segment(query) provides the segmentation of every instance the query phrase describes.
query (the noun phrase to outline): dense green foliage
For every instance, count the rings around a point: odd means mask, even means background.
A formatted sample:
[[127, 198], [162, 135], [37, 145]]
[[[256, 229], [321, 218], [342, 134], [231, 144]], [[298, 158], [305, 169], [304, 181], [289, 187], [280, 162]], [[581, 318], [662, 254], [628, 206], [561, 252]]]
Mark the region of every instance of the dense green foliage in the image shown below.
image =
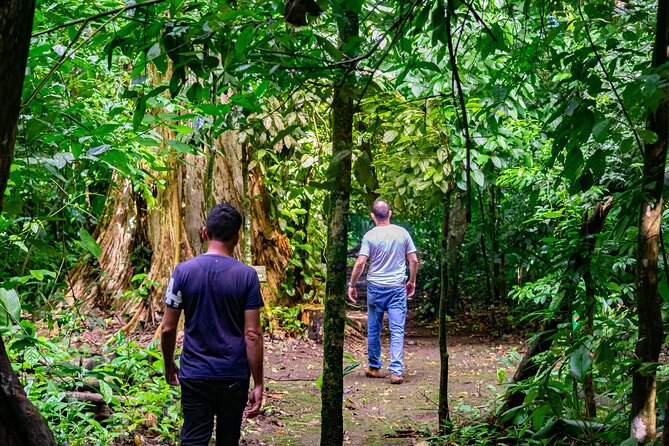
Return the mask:
[[[582, 384], [589, 373], [600, 401], [594, 420], [609, 426], [593, 440], [618, 444], [627, 438], [631, 371], [636, 365], [635, 253], [643, 144], [655, 142], [657, 134], [644, 129], [647, 115], [667, 94], [667, 72], [650, 68], [655, 5], [651, 2], [568, 1], [368, 2], [353, 0], [345, 3], [362, 17], [360, 36], [351, 46], [357, 60], [353, 166], [349, 249], [354, 247], [368, 228], [368, 204], [378, 196], [392, 204], [396, 221], [410, 229], [421, 253], [419, 315], [434, 320], [438, 307], [440, 243], [444, 194], [471, 186], [468, 196], [471, 221], [461, 252], [459, 312], [477, 308], [514, 308], [511, 317], [537, 327], [567, 307], [550, 349], [539, 356], [540, 373], [512, 389], [525, 392], [524, 405], [500, 416], [516, 427], [482, 435], [484, 427], [470, 426], [452, 435], [463, 443], [490, 437], [490, 444], [522, 434], [527, 441], [551, 421], [584, 419]], [[145, 428], [172, 441], [177, 413], [174, 393], [160, 380], [161, 363], [153, 345], [146, 349], [120, 338], [108, 343], [103, 353], [119, 356], [88, 371], [77, 362], [91, 353], [68, 345], [81, 324], [105, 327], [105, 315], [72, 316], [79, 310], [66, 306], [67, 274], [78, 262], [97, 262], [100, 255], [95, 229], [105, 214], [107, 192], [121, 177], [131, 180], [135, 200], [153, 209], [156, 189], [164, 188], [170, 159], [184, 161], [184, 154], [205, 154], [222, 132], [236, 130], [249, 151], [247, 168], [260, 168], [271, 207], [271, 218], [290, 242], [291, 258], [279, 294], [301, 304], [324, 301], [328, 195], [339, 172], [328, 170], [332, 157], [331, 86], [341, 73], [342, 54], [337, 41], [338, 2], [320, 2], [325, 13], [299, 29], [284, 23], [284, 2], [201, 2], [186, 0], [153, 1], [142, 7], [121, 1], [42, 0], [38, 4], [15, 156], [0, 222], [0, 248], [5, 255], [0, 282], [0, 323], [12, 337], [8, 348], [31, 396], [60, 439], [70, 444], [103, 443]], [[66, 403], [66, 392], [90, 376], [100, 380], [102, 393], [115, 410], [110, 419], [97, 423], [81, 403]], [[574, 256], [589, 250], [581, 232], [584, 216], [611, 196], [615, 203], [584, 269], [574, 268]], [[455, 16], [458, 66], [469, 119], [463, 122], [445, 36], [448, 7]], [[304, 333], [298, 307], [268, 309], [264, 325], [298, 335]], [[146, 296], [148, 284], [141, 282], [149, 268], [146, 253], [136, 252], [134, 289], [119, 298]], [[663, 246], [661, 291], [665, 327], [669, 310], [669, 275]], [[56, 339], [35, 336], [35, 329], [58, 326], [62, 332]], [[661, 364], [642, 364], [666, 383], [669, 368]], [[473, 136], [468, 170], [464, 128]], [[657, 400], [663, 404], [669, 389], [662, 383]], [[157, 416], [158, 424], [145, 427], [150, 412]], [[121, 404], [114, 394], [133, 398]]]

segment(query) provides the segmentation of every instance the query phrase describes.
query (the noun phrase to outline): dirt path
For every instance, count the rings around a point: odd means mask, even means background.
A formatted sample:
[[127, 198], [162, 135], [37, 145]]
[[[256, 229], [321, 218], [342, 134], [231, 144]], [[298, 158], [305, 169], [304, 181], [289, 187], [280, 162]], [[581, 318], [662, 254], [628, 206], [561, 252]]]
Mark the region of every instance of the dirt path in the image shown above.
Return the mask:
[[[389, 379], [374, 379], [365, 377], [363, 371], [366, 364], [366, 338], [352, 334], [346, 337], [345, 350], [362, 364], [344, 379], [344, 400], [345, 445], [412, 445], [436, 430], [439, 368], [439, 351], [436, 329], [414, 325], [409, 317], [406, 331], [404, 356], [405, 370], [405, 382], [401, 385], [390, 385]], [[265, 367], [267, 392], [265, 416], [243, 422], [243, 445], [312, 445], [320, 443], [320, 394], [315, 385], [322, 368], [322, 345], [306, 340], [276, 340], [267, 345]], [[498, 369], [506, 369], [509, 377], [513, 371], [504, 364], [503, 357], [522, 348], [520, 341], [509, 337], [493, 340], [480, 335], [464, 335], [455, 333], [449, 337], [449, 383], [450, 407], [456, 422], [460, 415], [473, 414], [486, 409], [494, 394], [498, 381]], [[361, 323], [364, 332], [365, 313], [355, 312], [348, 315]], [[384, 330], [381, 354], [388, 355], [388, 332]]]

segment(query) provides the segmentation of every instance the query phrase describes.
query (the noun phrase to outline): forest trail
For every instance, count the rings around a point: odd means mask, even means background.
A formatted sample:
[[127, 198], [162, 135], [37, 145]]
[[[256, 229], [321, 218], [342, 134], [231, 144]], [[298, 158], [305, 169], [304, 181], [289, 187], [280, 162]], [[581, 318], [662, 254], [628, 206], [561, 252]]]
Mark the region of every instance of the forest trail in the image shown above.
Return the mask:
[[[412, 322], [416, 319], [409, 314], [407, 321], [404, 352], [405, 382], [401, 385], [391, 385], [388, 376], [382, 380], [364, 377], [366, 362], [366, 338], [353, 331], [345, 340], [345, 351], [362, 363], [344, 378], [344, 417], [346, 445], [414, 445], [436, 430], [439, 370], [439, 349], [436, 327], [422, 326]], [[273, 339], [266, 343], [265, 372], [267, 389], [264, 416], [244, 421], [242, 445], [314, 445], [320, 442], [320, 394], [315, 385], [322, 369], [322, 345], [308, 340], [286, 339]], [[480, 316], [462, 317], [452, 323], [454, 332], [449, 335], [449, 391], [452, 416], [457, 424], [460, 415], [472, 416], [478, 411], [485, 411], [495, 395], [495, 388], [499, 393], [498, 370], [505, 369], [507, 378], [512, 376], [514, 370], [505, 365], [503, 358], [523, 347], [523, 340], [509, 336], [493, 339], [487, 335]], [[362, 311], [348, 312], [350, 319], [361, 324], [361, 333], [365, 333], [366, 313]], [[382, 340], [382, 354], [387, 368], [388, 332], [385, 327]]]

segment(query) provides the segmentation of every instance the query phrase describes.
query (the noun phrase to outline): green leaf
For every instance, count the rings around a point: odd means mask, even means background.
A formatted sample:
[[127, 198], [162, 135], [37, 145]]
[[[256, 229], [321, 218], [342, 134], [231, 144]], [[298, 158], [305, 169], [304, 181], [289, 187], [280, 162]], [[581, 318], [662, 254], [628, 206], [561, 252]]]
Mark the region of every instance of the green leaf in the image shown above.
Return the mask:
[[389, 130], [384, 133], [383, 140], [383, 142], [387, 144], [391, 142], [397, 138], [398, 134], [398, 132], [394, 130]]
[[583, 382], [586, 375], [592, 364], [592, 360], [590, 356], [590, 352], [585, 345], [581, 345], [580, 347], [573, 352], [570, 357], [570, 372], [579, 382]]
[[571, 180], [578, 178], [584, 166], [584, 160], [582, 152], [579, 147], [572, 147], [567, 153], [564, 166], [564, 173], [567, 178]]
[[546, 417], [551, 411], [550, 405], [545, 404], [540, 406], [533, 411], [531, 415], [532, 425], [535, 430], [536, 431], [543, 427]]
[[611, 121], [608, 119], [602, 119], [594, 124], [592, 130], [592, 134], [594, 138], [597, 142], [602, 143], [606, 142], [608, 135], [608, 131], [611, 125]]
[[137, 130], [141, 124], [143, 120], [146, 113], [146, 102], [144, 97], [140, 96], [137, 101], [134, 113], [133, 120], [133, 129]]
[[105, 403], [109, 404], [111, 401], [113, 397], [113, 392], [110, 386], [104, 380], [100, 380], [99, 382], [100, 386], [100, 392], [104, 399]]
[[39, 363], [40, 355], [37, 349], [33, 347], [29, 347], [24, 350], [23, 356], [24, 362], [28, 363], [31, 367]]
[[162, 53], [159, 43], [155, 43], [155, 44], [151, 46], [149, 50], [147, 52], [147, 59], [148, 61], [152, 61], [161, 55]]
[[620, 443], [620, 446], [638, 446], [639, 443], [638, 442], [635, 438], [631, 437], [627, 439]]
[[98, 258], [102, 255], [101, 248], [97, 242], [85, 228], [81, 228], [79, 231], [79, 235], [81, 244], [93, 257]]
[[253, 40], [254, 30], [253, 26], [247, 26], [241, 33], [235, 43], [235, 55], [237, 59], [242, 59], [245, 53], [250, 42]]
[[589, 158], [587, 162], [587, 166], [592, 172], [595, 178], [601, 178], [604, 174], [606, 170], [607, 165], [606, 160], [606, 153], [602, 150], [597, 149]]
[[8, 290], [0, 287], [0, 327], [10, 327], [20, 319], [21, 306], [18, 294], [15, 290]]
[[595, 364], [599, 372], [604, 376], [608, 376], [612, 371], [615, 359], [615, 355], [613, 350], [608, 342], [604, 342], [599, 345], [596, 353], [595, 360]]
[[358, 361], [355, 362], [346, 366], [343, 370], [343, 376], [345, 376], [353, 372], [361, 363]]
[[656, 133], [650, 130], [644, 129], [638, 131], [638, 135], [645, 143], [652, 144], [656, 143], [658, 141], [658, 137]]
[[56, 274], [52, 271], [48, 270], [30, 270], [30, 274], [36, 279], [39, 281], [43, 281], [45, 276], [49, 276], [55, 278]]

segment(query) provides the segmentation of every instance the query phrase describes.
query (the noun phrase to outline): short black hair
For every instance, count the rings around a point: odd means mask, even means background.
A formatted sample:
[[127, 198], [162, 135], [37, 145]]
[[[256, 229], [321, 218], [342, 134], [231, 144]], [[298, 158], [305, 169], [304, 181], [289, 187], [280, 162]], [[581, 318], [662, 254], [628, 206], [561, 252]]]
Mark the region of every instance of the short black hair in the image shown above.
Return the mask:
[[389, 219], [389, 214], [390, 210], [389, 206], [386, 202], [378, 200], [374, 202], [372, 206], [372, 212], [376, 218], [382, 221]]
[[223, 242], [229, 242], [239, 233], [242, 223], [242, 217], [240, 213], [235, 207], [228, 203], [224, 203], [214, 206], [208, 213], [206, 223], [206, 228], [208, 239]]

